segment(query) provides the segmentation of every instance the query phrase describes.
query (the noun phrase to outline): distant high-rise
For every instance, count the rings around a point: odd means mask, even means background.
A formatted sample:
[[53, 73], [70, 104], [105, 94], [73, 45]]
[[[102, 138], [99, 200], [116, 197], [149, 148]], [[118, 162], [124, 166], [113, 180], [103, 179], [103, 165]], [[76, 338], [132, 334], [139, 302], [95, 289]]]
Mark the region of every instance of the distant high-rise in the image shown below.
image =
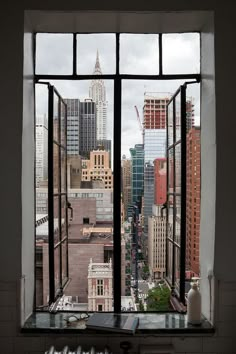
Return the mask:
[[136, 144], [134, 148], [130, 148], [131, 160], [131, 201], [132, 205], [135, 205], [141, 198], [143, 194], [144, 167], [144, 153], [143, 144]]
[[107, 125], [107, 111], [106, 90], [104, 80], [100, 79], [99, 80], [99, 75], [103, 75], [102, 74], [101, 68], [99, 60], [99, 54], [97, 50], [97, 54], [95, 66], [94, 70], [93, 75], [98, 75], [98, 79], [96, 79], [92, 80], [91, 85], [89, 88], [89, 97], [94, 101], [96, 105], [97, 127], [97, 140], [100, 140], [107, 139], [107, 131], [106, 133]]
[[166, 175], [167, 168], [166, 158], [158, 158], [154, 160], [154, 204], [157, 205], [162, 206], [166, 201], [166, 192], [167, 194], [166, 185], [166, 180], [167, 176]]
[[125, 219], [127, 219], [128, 215], [128, 209], [130, 205], [131, 207], [131, 160], [126, 159], [126, 157], [124, 157], [121, 162], [122, 172], [122, 194], [123, 198], [124, 210]]
[[170, 97], [170, 94], [164, 94], [155, 92], [153, 93], [145, 93], [144, 98], [143, 119], [143, 123], [144, 129], [165, 129], [166, 127], [166, 106], [169, 101]]
[[70, 155], [78, 155], [79, 153], [79, 113], [80, 103], [79, 99], [71, 99], [67, 98], [69, 99], [65, 99], [65, 101], [67, 105], [67, 154]]
[[190, 129], [187, 135], [187, 168], [186, 166], [187, 174], [187, 186], [186, 211], [187, 215], [186, 226], [186, 270], [189, 270], [199, 275], [199, 245], [200, 223], [200, 192], [201, 188], [200, 179], [200, 127], [195, 127]]
[[149, 216], [148, 221], [148, 262], [150, 273], [152, 279], [157, 279], [165, 277], [166, 267], [166, 215], [162, 215], [161, 206], [153, 205], [152, 216]]
[[152, 206], [154, 203], [154, 160], [157, 158], [164, 158], [166, 153], [166, 129], [145, 129], [144, 138], [144, 231], [147, 232], [148, 226], [148, 217], [152, 215]]
[[92, 101], [92, 99], [85, 99], [84, 102], [80, 102], [79, 117], [79, 154], [84, 158], [88, 158], [90, 154], [90, 152], [94, 150], [97, 146], [96, 130], [97, 126], [96, 119], [96, 111], [95, 102]]

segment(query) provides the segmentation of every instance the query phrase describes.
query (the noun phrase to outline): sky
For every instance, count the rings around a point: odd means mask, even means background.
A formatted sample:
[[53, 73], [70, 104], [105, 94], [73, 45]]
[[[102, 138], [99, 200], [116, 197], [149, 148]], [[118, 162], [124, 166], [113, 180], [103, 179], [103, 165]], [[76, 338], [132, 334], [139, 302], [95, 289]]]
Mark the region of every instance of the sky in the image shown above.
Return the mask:
[[[144, 94], [151, 92], [158, 97], [171, 96], [184, 81], [170, 80], [166, 81], [122, 80], [122, 154], [129, 158], [129, 149], [135, 145], [142, 142], [142, 136], [134, 106], [137, 106], [141, 120], [143, 119]], [[158, 74], [158, 34], [120, 34], [120, 72], [126, 74]], [[200, 73], [200, 41], [198, 33], [186, 33], [184, 34], [163, 34], [163, 73], [169, 74]], [[36, 41], [36, 74], [72, 74], [72, 34], [38, 34]], [[94, 69], [97, 50], [99, 53], [100, 64], [103, 74], [115, 74], [115, 34], [78, 34], [77, 39], [77, 74], [92, 74]], [[63, 98], [78, 98], [82, 100], [89, 97], [90, 81], [60, 81], [56, 80], [49, 82], [55, 86]], [[108, 139], [112, 139], [113, 133], [113, 100], [114, 91], [113, 80], [106, 80], [105, 83], [108, 106], [107, 125], [107, 133]], [[188, 85], [186, 96], [193, 99], [195, 114], [195, 124], [200, 125], [200, 84]], [[36, 113], [39, 117], [47, 112], [47, 90], [45, 85], [37, 85], [36, 92]]]

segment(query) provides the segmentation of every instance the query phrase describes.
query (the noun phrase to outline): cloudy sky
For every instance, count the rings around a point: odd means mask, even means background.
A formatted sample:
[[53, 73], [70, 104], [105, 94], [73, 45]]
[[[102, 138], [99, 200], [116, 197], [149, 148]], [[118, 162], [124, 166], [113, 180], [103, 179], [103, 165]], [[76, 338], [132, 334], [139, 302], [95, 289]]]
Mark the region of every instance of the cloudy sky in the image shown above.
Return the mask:
[[[122, 85], [122, 153], [129, 157], [129, 148], [143, 141], [134, 106], [138, 108], [141, 120], [144, 101], [144, 94], [151, 92], [158, 96], [171, 96], [184, 81], [170, 80], [166, 81], [123, 80]], [[158, 36], [154, 34], [122, 34], [120, 42], [120, 72], [126, 74], [158, 74]], [[200, 55], [199, 34], [189, 34], [173, 34], [163, 35], [163, 72], [169, 74], [200, 73]], [[72, 34], [38, 34], [36, 52], [36, 74], [72, 74]], [[93, 74], [97, 51], [98, 49], [102, 73], [107, 74], [115, 74], [115, 34], [82, 34], [77, 36], [77, 74]], [[82, 100], [88, 97], [90, 81], [50, 81], [57, 89], [63, 98], [78, 98]], [[108, 105], [108, 127], [107, 132], [108, 138], [112, 139], [113, 133], [113, 97], [114, 93], [112, 80], [106, 80], [105, 82]], [[188, 85], [187, 96], [192, 97], [195, 107], [195, 119], [196, 125], [200, 125], [200, 84]], [[39, 117], [47, 112], [46, 97], [46, 87], [37, 85], [36, 94], [36, 110]]]

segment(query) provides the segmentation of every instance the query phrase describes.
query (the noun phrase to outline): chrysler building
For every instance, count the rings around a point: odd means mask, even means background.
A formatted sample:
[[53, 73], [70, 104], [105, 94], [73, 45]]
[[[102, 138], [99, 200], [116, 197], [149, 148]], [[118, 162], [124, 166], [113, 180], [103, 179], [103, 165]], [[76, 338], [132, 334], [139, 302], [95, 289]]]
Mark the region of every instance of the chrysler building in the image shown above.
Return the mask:
[[[93, 79], [89, 88], [89, 95], [96, 104], [97, 127], [97, 140], [102, 140], [107, 139], [107, 131], [106, 133], [107, 125], [107, 111], [106, 90], [103, 80], [98, 78], [98, 79]], [[93, 75], [102, 75], [102, 73], [99, 60], [99, 55], [97, 50], [97, 54], [95, 66], [94, 70]]]

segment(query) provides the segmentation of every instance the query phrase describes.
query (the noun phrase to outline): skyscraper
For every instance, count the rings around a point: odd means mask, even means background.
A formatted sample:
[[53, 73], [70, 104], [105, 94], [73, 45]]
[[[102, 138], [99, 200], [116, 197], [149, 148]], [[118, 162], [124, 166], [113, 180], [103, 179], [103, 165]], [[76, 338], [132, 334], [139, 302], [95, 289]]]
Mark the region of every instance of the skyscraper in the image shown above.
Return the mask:
[[65, 99], [65, 101], [67, 105], [67, 154], [70, 155], [78, 155], [79, 153], [79, 111], [80, 103], [79, 99], [71, 99], [67, 98], [69, 99]]
[[154, 203], [154, 160], [157, 158], [164, 158], [166, 149], [166, 129], [145, 129], [144, 138], [144, 229], [147, 233], [148, 225], [148, 217], [152, 215], [152, 206]]
[[123, 155], [121, 163], [122, 171], [122, 194], [123, 198], [124, 208], [125, 220], [128, 216], [128, 208], [131, 204], [131, 160], [126, 159], [125, 155], [124, 157]]
[[96, 79], [92, 80], [91, 85], [89, 89], [89, 97], [95, 102], [96, 106], [97, 128], [97, 140], [102, 140], [107, 139], [107, 131], [106, 133], [107, 125], [107, 111], [106, 90], [105, 85], [103, 80], [99, 79], [99, 75], [102, 75], [102, 73], [99, 60], [99, 54], [97, 50], [97, 54], [95, 66], [94, 70], [93, 75], [98, 75], [98, 79]]
[[85, 99], [85, 101], [84, 102], [80, 102], [79, 117], [79, 154], [84, 158], [89, 158], [90, 154], [90, 152], [94, 150], [95, 149], [97, 145], [96, 130], [97, 125], [96, 122], [96, 110], [95, 103], [91, 100], [93, 99]]
[[130, 148], [131, 160], [131, 202], [133, 206], [138, 201], [139, 201], [143, 194], [143, 180], [144, 160], [144, 153], [143, 144], [136, 144], [134, 148]]

